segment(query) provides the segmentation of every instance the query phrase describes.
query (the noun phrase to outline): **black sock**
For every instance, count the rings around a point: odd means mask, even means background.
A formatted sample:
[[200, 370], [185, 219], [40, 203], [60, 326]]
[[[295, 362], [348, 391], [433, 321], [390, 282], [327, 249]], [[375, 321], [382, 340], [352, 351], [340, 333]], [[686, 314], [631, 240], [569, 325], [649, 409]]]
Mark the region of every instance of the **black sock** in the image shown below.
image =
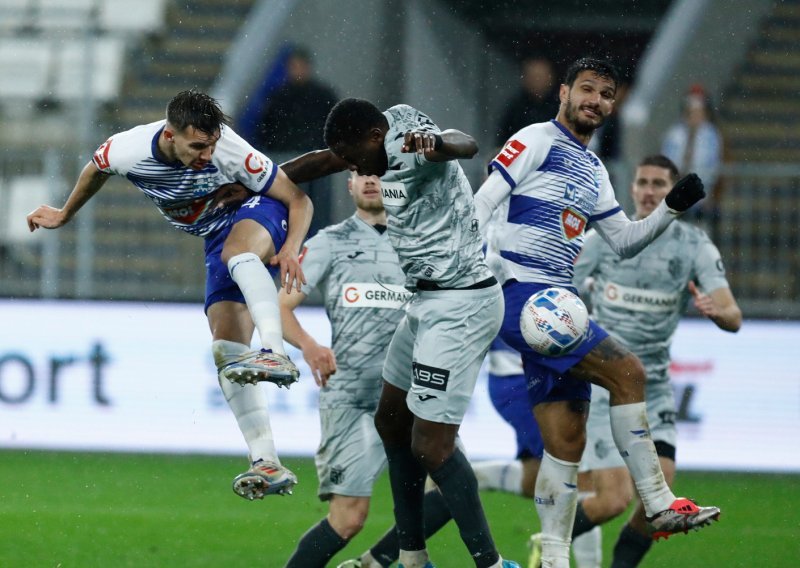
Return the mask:
[[491, 536], [482, 505], [479, 498], [477, 481], [471, 466], [462, 452], [457, 447], [454, 453], [436, 471], [430, 472], [430, 476], [439, 488], [453, 518], [458, 526], [462, 539], [473, 558], [478, 568], [486, 568], [498, 562], [499, 556]]
[[396, 525], [396, 532], [400, 549], [410, 551], [416, 551], [425, 549], [424, 519], [423, 508], [426, 473], [422, 465], [412, 454], [410, 447], [391, 447], [385, 446], [388, 464]]
[[324, 568], [329, 560], [349, 542], [339, 536], [325, 518], [306, 532], [300, 540], [294, 553], [288, 561], [285, 568]]
[[630, 568], [638, 566], [650, 548], [653, 542], [651, 538], [642, 534], [625, 524], [622, 529], [613, 551], [612, 568]]
[[[425, 493], [424, 506], [424, 513], [425, 535], [426, 540], [446, 524], [452, 518], [449, 510], [439, 490], [434, 489]], [[399, 544], [395, 527], [391, 527], [385, 534], [370, 550], [371, 555], [384, 566], [389, 566], [399, 558]]]
[[573, 525], [572, 538], [574, 538], [592, 530], [597, 525], [588, 518], [582, 504], [582, 501], [579, 501], [576, 508], [575, 520]]

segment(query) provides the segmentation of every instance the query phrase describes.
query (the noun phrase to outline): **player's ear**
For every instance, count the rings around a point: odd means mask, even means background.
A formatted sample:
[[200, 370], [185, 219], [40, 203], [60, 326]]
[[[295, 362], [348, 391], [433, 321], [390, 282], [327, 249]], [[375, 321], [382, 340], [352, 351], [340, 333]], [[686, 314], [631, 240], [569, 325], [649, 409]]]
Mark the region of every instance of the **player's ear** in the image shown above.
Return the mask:
[[174, 142], [174, 131], [167, 125], [165, 127], [163, 132], [165, 140], [169, 142]]
[[563, 104], [568, 100], [569, 94], [570, 86], [562, 83], [559, 88], [559, 95], [560, 103]]
[[368, 139], [372, 142], [376, 142], [383, 143], [384, 136], [384, 132], [378, 127], [373, 127], [369, 131]]

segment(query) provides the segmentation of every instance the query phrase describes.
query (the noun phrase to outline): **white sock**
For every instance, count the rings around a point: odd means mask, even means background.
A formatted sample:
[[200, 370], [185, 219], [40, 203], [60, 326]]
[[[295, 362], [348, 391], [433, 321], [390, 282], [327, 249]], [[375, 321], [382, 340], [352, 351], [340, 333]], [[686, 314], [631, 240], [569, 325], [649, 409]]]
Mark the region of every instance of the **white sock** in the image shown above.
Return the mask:
[[473, 463], [472, 467], [478, 482], [479, 490], [496, 490], [516, 494], [518, 495], [522, 493], [522, 465], [520, 461], [496, 460], [498, 461], [484, 461]]
[[[267, 397], [262, 384], [240, 386], [218, 376], [220, 386], [248, 447], [251, 461], [263, 460], [280, 464], [275, 446], [269, 418]], [[215, 364], [219, 368], [250, 350], [249, 346], [240, 343], [222, 340], [213, 341], [212, 350], [214, 356]]]
[[286, 354], [283, 345], [282, 329], [278, 304], [278, 297], [275, 285], [267, 269], [259, 257], [253, 253], [242, 253], [231, 258], [227, 264], [232, 278], [241, 290], [252, 318], [258, 330], [262, 346], [282, 355]]
[[542, 532], [542, 565], [557, 568], [569, 568], [569, 551], [577, 501], [577, 477], [579, 464], [555, 458], [545, 451], [538, 474], [535, 489], [535, 506], [540, 519]]
[[572, 545], [572, 552], [577, 568], [601, 568], [602, 562], [602, 533], [601, 526], [597, 525], [591, 530], [573, 538]]
[[676, 499], [665, 480], [655, 448], [651, 438], [646, 413], [646, 403], [641, 403], [610, 406], [610, 417], [612, 433], [616, 445], [629, 470], [648, 516], [667, 509]]
[[366, 551], [360, 558], [361, 564], [361, 568], [389, 568], [384, 566], [373, 557], [370, 551]]
[[398, 563], [403, 564], [404, 568], [424, 568], [425, 564], [429, 561], [428, 551], [425, 549], [418, 551], [407, 551], [400, 549], [399, 554]]

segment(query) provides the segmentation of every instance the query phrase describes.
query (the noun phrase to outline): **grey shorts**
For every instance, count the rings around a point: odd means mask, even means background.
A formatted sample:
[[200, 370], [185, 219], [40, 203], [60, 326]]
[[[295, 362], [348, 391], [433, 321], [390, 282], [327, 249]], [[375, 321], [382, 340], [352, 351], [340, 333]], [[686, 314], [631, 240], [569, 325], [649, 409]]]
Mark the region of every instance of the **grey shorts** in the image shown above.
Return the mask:
[[498, 333], [503, 318], [503, 298], [499, 284], [488, 288], [473, 290], [418, 291], [412, 298], [390, 344], [384, 365], [383, 377], [388, 383], [407, 392], [407, 405], [414, 415], [433, 422], [449, 424], [460, 424], [469, 404], [482, 362], [492, 341]]
[[384, 448], [374, 424], [374, 410], [343, 407], [338, 408], [320, 409], [321, 429], [321, 440], [315, 459], [319, 481], [318, 495], [322, 501], [329, 500], [333, 494], [354, 497], [371, 497], [373, 484], [387, 464]]
[[[593, 384], [590, 411], [587, 423], [587, 443], [581, 460], [580, 471], [585, 471], [625, 467], [624, 461], [617, 449], [612, 436], [609, 411], [609, 391]], [[672, 387], [668, 381], [653, 382], [648, 380], [645, 390], [647, 416], [653, 442], [663, 442], [675, 448], [677, 436], [675, 423], [676, 409]]]

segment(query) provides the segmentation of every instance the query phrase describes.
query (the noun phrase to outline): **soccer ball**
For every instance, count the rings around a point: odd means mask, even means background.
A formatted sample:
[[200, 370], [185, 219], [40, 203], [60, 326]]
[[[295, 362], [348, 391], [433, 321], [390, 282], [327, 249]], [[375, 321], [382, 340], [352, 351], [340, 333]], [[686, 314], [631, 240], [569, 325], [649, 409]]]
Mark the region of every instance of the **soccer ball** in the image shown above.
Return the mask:
[[553, 287], [542, 290], [532, 295], [524, 304], [520, 317], [520, 329], [525, 340], [536, 353], [551, 356], [562, 356], [573, 350], [583, 339], [589, 326], [588, 310], [580, 298], [567, 290]]

